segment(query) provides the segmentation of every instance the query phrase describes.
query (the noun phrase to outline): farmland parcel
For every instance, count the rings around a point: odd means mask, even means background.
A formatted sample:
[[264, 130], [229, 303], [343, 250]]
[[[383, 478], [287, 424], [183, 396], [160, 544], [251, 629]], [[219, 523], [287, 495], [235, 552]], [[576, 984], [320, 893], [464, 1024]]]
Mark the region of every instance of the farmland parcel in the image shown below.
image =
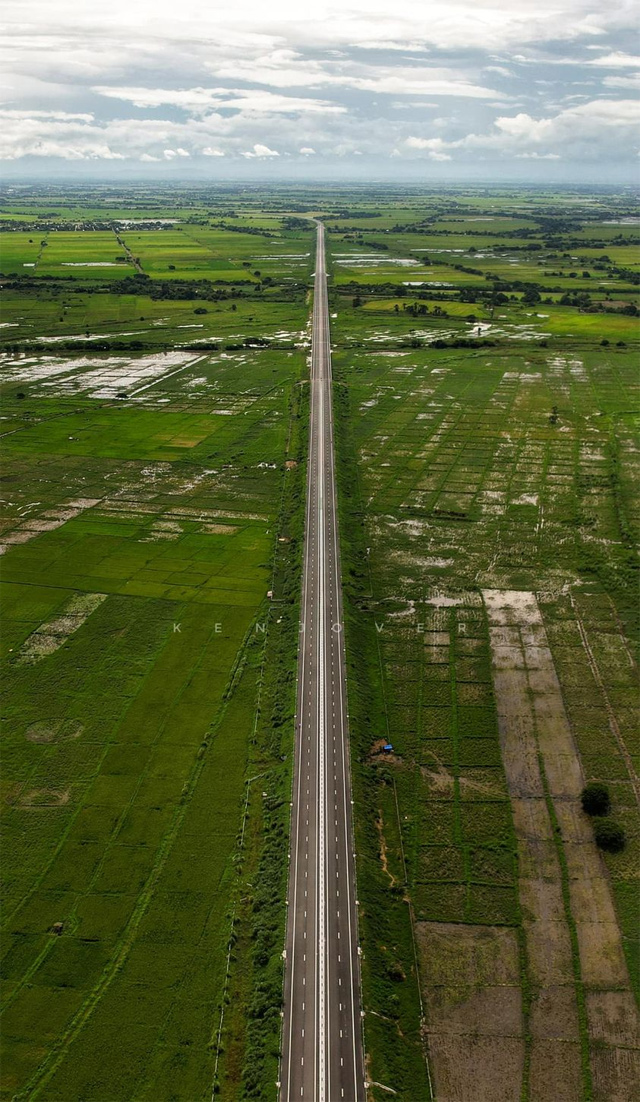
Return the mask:
[[[2, 205], [3, 656], [7, 689], [3, 717], [3, 1098], [54, 1100], [252, 1098], [276, 1099], [306, 431], [308, 314], [314, 213], [326, 222], [331, 295], [366, 1044], [371, 1098], [430, 1098], [631, 1100], [637, 1079], [638, 916], [637, 569], [637, 234], [629, 195], [474, 190], [454, 193], [394, 189], [238, 190], [16, 191]], [[598, 851], [578, 797], [588, 780], [606, 783], [627, 846], [614, 855]]]

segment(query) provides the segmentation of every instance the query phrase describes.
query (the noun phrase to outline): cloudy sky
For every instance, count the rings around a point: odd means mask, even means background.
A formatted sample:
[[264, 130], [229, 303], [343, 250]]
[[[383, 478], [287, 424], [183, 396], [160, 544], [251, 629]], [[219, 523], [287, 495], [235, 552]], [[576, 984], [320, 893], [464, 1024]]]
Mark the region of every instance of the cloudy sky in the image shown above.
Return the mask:
[[155, 177], [180, 179], [284, 177], [408, 179], [634, 181], [638, 164], [638, 48], [634, 0], [348, 0], [313, 4], [290, 0], [5, 0], [1, 63], [0, 156], [7, 177]]

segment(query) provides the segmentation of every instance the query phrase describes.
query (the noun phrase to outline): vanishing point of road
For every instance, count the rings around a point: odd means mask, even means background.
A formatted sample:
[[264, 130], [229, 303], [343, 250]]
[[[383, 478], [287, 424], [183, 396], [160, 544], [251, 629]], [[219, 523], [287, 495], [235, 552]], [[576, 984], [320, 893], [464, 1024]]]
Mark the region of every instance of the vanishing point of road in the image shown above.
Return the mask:
[[296, 722], [296, 735], [286, 947], [285, 993], [280, 1095], [282, 1102], [364, 1102], [365, 1096], [351, 800], [340, 561], [337, 516], [331, 388], [331, 353], [323, 225], [318, 224], [313, 313], [310, 430]]

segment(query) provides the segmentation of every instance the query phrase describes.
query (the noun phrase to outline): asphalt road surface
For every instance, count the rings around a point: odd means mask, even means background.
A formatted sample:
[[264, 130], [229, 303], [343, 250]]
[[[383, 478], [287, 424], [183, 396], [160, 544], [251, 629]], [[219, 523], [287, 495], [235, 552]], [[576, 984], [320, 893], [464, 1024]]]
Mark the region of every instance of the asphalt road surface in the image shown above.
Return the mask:
[[323, 226], [318, 224], [311, 366], [311, 414], [300, 640], [286, 952], [285, 998], [280, 1093], [283, 1102], [364, 1102], [365, 1097], [351, 801], [339, 545], [337, 524], [331, 393], [331, 362]]

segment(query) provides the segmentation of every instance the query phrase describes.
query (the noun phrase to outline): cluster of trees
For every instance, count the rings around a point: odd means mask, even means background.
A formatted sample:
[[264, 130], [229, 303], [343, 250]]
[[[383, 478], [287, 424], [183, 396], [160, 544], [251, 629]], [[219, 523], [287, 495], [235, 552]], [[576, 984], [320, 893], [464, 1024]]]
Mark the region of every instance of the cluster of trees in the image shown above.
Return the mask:
[[303, 230], [308, 231], [310, 227], [310, 220], [305, 218], [300, 218], [296, 216], [288, 216], [283, 219], [282, 223], [284, 230]]
[[352, 294], [356, 297], [363, 295], [386, 298], [391, 297], [403, 298], [409, 296], [416, 297], [441, 298], [445, 299], [449, 296], [427, 289], [421, 291], [414, 287], [409, 287], [402, 283], [387, 282], [366, 284], [355, 281], [351, 281], [342, 285], [340, 290], [348, 294]]
[[[412, 317], [424, 316], [430, 314], [429, 306], [424, 303], [415, 302], [411, 304], [403, 304], [402, 309]], [[432, 316], [446, 318], [449, 316], [446, 310], [436, 305], [431, 312]], [[397, 303], [394, 308], [396, 313], [400, 311]]]
[[[43, 274], [35, 282], [30, 276], [14, 273], [4, 273], [0, 272], [0, 279], [7, 280], [5, 284], [5, 289], [18, 290], [22, 293], [37, 292], [39, 286], [48, 286], [59, 283], [70, 284], [78, 283], [73, 275], [65, 276], [58, 276]], [[65, 286], [65, 290], [75, 290], [75, 288], [69, 288]], [[83, 287], [82, 290], [87, 289]]]
[[583, 249], [604, 249], [613, 246], [634, 246], [638, 244], [638, 240], [637, 235], [617, 235], [613, 238], [608, 239], [596, 238], [587, 239], [583, 237], [579, 239], [565, 239], [561, 242], [556, 241], [548, 247], [559, 248], [566, 248], [576, 251]]
[[[112, 282], [107, 289], [115, 294], [142, 296], [155, 300], [183, 300], [204, 299], [208, 301], [219, 301], [237, 297], [243, 297], [244, 293], [241, 289], [216, 286], [209, 280], [181, 280], [177, 279], [163, 280], [155, 280], [146, 275], [140, 273]], [[250, 280], [239, 281], [254, 287]]]
[[423, 233], [427, 231], [430, 226], [438, 220], [439, 215], [432, 215], [434, 216], [410, 223], [400, 224], [396, 224], [391, 228], [390, 232], [395, 233]]
[[379, 210], [365, 210], [355, 209], [355, 210], [344, 208], [333, 212], [335, 217], [340, 218], [352, 218], [361, 219], [382, 217], [382, 212]]
[[503, 281], [495, 280], [492, 288], [488, 289], [461, 288], [456, 294], [459, 301], [471, 303], [484, 302], [493, 305], [503, 305], [511, 301], [516, 301], [516, 296], [513, 292], [520, 293], [522, 302], [526, 305], [536, 305], [542, 301], [541, 289], [538, 284], [518, 281], [508, 283]]
[[4, 222], [2, 226], [3, 232], [46, 232], [59, 231], [63, 232], [93, 230], [98, 231], [112, 231], [114, 224], [112, 220], [104, 221], [95, 220], [78, 222], [74, 220], [59, 221], [59, 216], [55, 212], [52, 216], [42, 215], [36, 220]]
[[[430, 349], [465, 348], [472, 349], [496, 347], [498, 342], [489, 338], [481, 338], [475, 339], [461, 336], [448, 339], [442, 338], [437, 338], [433, 340], [427, 340], [414, 335], [407, 339], [398, 341], [394, 347], [417, 349]], [[350, 347], [364, 347], [362, 343], [354, 340], [350, 342]], [[546, 341], [540, 341], [541, 346], [546, 347]]]
[[484, 276], [484, 272], [481, 270], [465, 266], [461, 264], [453, 265], [454, 269], [465, 273], [481, 277]]
[[[136, 352], [143, 351], [151, 346], [146, 342], [141, 340], [123, 340], [115, 338], [79, 339], [70, 335], [68, 339], [57, 341], [54, 346], [48, 343], [32, 341], [8, 343], [2, 345], [2, 352], [9, 353], [35, 353], [51, 355], [66, 354], [70, 352], [86, 351], [99, 352]], [[163, 346], [154, 344], [152, 348], [157, 349]], [[170, 348], [176, 347], [171, 343]]]
[[489, 338], [475, 339], [464, 337], [457, 337], [449, 340], [439, 338], [430, 342], [429, 347], [434, 348], [468, 348], [495, 347], [497, 342]]
[[583, 811], [593, 819], [594, 835], [596, 843], [601, 849], [613, 853], [617, 853], [623, 850], [626, 843], [625, 830], [614, 820], [607, 818], [611, 810], [611, 801], [609, 791], [606, 785], [600, 782], [591, 781], [587, 784], [581, 793], [581, 800]]
[[120, 232], [126, 232], [133, 228], [136, 232], [141, 231], [174, 230], [176, 223], [175, 221], [167, 222], [164, 220], [159, 221], [147, 220], [141, 221], [137, 219], [134, 227], [120, 220], [116, 220], [105, 228], [114, 229]]
[[609, 269], [610, 273], [616, 276], [619, 280], [627, 282], [635, 286], [640, 285], [640, 272], [634, 271], [625, 268], [614, 266]]
[[589, 293], [582, 291], [566, 291], [561, 297], [559, 301], [561, 305], [566, 305], [585, 309], [591, 305], [592, 301]]
[[568, 291], [559, 300], [560, 304], [578, 308], [584, 312], [591, 313], [597, 313], [620, 314], [626, 316], [637, 317], [640, 312], [634, 302], [629, 302], [622, 306], [609, 304], [605, 301], [593, 302], [589, 293]]
[[169, 338], [165, 341], [155, 339], [152, 343], [143, 339], [120, 339], [116, 336], [109, 338], [81, 339], [70, 335], [67, 339], [56, 341], [55, 345], [36, 341], [12, 342], [1, 345], [2, 353], [16, 354], [21, 353], [34, 353], [52, 355], [59, 355], [71, 352], [139, 352], [149, 350], [157, 351], [161, 350], [218, 351], [222, 349], [229, 351], [237, 351], [248, 348], [259, 348], [290, 349], [294, 347], [294, 341], [273, 340], [259, 336], [249, 336], [238, 342], [211, 340], [198, 340], [196, 344], [177, 344]]
[[276, 234], [265, 229], [244, 224], [242, 225], [235, 225], [223, 221], [210, 223], [211, 228], [217, 228], [229, 232], [233, 232], [268, 238], [276, 238]]
[[[410, 294], [415, 299], [439, 300], [445, 302], [453, 300], [471, 304], [479, 303], [491, 306], [498, 306], [520, 301], [529, 307], [544, 303], [552, 306], [553, 300], [547, 292], [561, 293], [561, 287], [548, 288], [536, 283], [517, 281], [507, 282], [497, 277], [490, 277], [493, 287], [461, 287], [452, 294], [426, 287], [421, 290], [391, 283], [377, 284], [345, 284], [345, 290], [351, 288], [356, 291], [352, 299], [352, 306], [357, 307], [362, 305], [363, 297], [403, 298]], [[580, 290], [572, 290], [563, 292], [558, 302], [588, 312], [615, 313], [635, 317], [640, 315], [640, 311], [634, 302], [623, 305], [610, 305], [605, 301], [594, 302], [588, 292]], [[403, 304], [402, 309], [414, 316], [427, 314], [429, 310], [427, 306], [414, 302], [409, 306]], [[438, 314], [438, 307], [432, 313]], [[400, 307], [396, 304], [396, 313]]]

